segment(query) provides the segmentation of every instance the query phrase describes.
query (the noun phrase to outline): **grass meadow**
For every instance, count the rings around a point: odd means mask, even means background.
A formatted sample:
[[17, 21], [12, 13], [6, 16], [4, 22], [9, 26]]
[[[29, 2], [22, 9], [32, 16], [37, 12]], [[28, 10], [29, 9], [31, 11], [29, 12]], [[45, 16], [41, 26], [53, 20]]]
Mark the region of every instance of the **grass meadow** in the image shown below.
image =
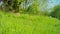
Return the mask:
[[20, 14], [20, 16], [15, 15], [14, 13], [10, 13], [0, 12], [0, 34], [60, 34], [60, 20], [59, 20], [55, 18], [45, 16], [35, 15], [24, 14]]

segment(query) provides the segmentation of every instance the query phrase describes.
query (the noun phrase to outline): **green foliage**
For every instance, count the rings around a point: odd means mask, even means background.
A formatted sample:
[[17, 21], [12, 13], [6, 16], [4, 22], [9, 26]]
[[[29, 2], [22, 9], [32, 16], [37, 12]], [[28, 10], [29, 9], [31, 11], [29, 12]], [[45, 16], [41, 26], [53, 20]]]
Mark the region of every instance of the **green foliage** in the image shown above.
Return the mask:
[[0, 34], [60, 34], [60, 21], [54, 18], [51, 18], [43, 16], [35, 15], [21, 14], [21, 16], [16, 16], [15, 14], [11, 13], [6, 13], [0, 12]]
[[56, 18], [60, 19], [60, 6], [59, 5], [54, 7], [52, 13], [51, 11], [51, 16]]
[[[20, 13], [28, 13], [28, 14], [43, 14], [43, 12], [41, 11], [41, 8], [43, 3], [45, 5], [47, 3], [47, 0], [46, 1], [44, 0], [41, 1], [41, 0], [29, 0], [30, 1], [26, 0], [25, 2], [23, 2], [24, 4], [23, 6], [20, 6], [20, 8], [21, 10], [20, 10]], [[29, 4], [29, 6], [27, 6]], [[23, 7], [22, 9], [21, 7]], [[42, 1], [42, 4], [41, 4]], [[28, 4], [27, 3], [28, 2]], [[45, 2], [44, 2], [45, 1]], [[30, 2], [30, 3], [29, 2]], [[45, 4], [44, 3], [45, 3]], [[30, 5], [31, 4], [31, 5]], [[40, 6], [41, 5], [41, 6]]]
[[[10, 10], [11, 12], [29, 13], [29, 14], [42, 14], [41, 9], [43, 3], [45, 5], [48, 0], [43, 0], [41, 1], [41, 0], [9, 0], [9, 1], [6, 1], [5, 5], [7, 3], [8, 5], [4, 7], [5, 8], [4, 11], [6, 10], [6, 11], [9, 11]], [[28, 4], [29, 6], [27, 6]], [[42, 4], [41, 3], [42, 2]], [[5, 2], [5, 1], [4, 2]], [[31, 3], [32, 3], [32, 4]], [[30, 4], [31, 4], [31, 5]], [[41, 5], [41, 6], [40, 5]]]
[[44, 11], [43, 14], [45, 16], [50, 16], [50, 12], [46, 11]]
[[12, 12], [19, 12], [18, 0], [2, 0], [4, 4], [2, 6], [4, 7], [2, 7], [4, 11], [9, 12], [9, 11]]
[[39, 9], [40, 11], [39, 6], [39, 4], [35, 2], [30, 6], [28, 7], [27, 12], [27, 13], [32, 14], [36, 14], [40, 13]]

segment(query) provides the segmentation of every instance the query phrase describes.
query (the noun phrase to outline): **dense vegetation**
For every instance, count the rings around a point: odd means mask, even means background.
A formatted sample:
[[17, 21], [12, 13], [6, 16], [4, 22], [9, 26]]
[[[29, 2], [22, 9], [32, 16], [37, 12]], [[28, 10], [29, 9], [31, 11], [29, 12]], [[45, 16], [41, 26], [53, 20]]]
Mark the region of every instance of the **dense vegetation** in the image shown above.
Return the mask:
[[[60, 34], [60, 19], [59, 21], [60, 17], [60, 12], [59, 8], [60, 10], [60, 5], [58, 5], [54, 7], [53, 6], [51, 12], [49, 12], [49, 9], [48, 11], [47, 6], [48, 0], [2, 0], [3, 2], [0, 6], [0, 34]], [[58, 18], [58, 19], [57, 20], [57, 18]]]
[[60, 34], [60, 21], [57, 19], [44, 16], [34, 15], [22, 14], [19, 16], [16, 15], [12, 13], [6, 13], [0, 12], [0, 34]]
[[52, 11], [50, 15], [53, 17], [60, 19], [60, 5], [56, 6], [52, 9]]

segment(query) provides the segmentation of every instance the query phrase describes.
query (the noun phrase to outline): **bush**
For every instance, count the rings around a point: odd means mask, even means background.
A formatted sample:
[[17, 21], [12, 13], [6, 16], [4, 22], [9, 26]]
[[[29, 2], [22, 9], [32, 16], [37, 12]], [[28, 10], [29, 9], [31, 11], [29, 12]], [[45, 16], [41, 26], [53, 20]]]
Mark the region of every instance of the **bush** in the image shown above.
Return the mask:
[[58, 5], [59, 6], [55, 6], [52, 11], [50, 15], [53, 17], [60, 19], [60, 6]]

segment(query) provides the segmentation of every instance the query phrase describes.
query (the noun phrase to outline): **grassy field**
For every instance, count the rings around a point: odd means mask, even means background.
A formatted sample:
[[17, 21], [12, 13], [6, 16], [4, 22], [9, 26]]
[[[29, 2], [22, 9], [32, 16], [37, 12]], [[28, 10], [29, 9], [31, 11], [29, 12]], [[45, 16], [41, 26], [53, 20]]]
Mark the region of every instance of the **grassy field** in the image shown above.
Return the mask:
[[12, 13], [6, 13], [0, 12], [0, 34], [60, 34], [60, 21], [58, 19], [52, 18], [45, 16], [34, 15], [22, 14], [19, 16], [16, 15]]

